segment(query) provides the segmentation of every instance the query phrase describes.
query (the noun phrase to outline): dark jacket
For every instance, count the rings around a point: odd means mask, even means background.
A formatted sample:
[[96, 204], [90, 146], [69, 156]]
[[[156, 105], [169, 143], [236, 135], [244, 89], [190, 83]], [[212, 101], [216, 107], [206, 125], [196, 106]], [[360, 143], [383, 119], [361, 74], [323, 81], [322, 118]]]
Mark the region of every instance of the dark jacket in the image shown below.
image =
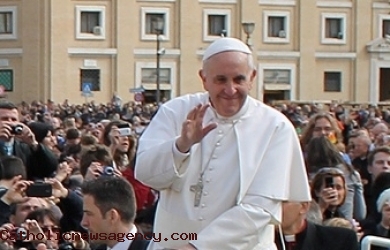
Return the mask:
[[[300, 233], [296, 235], [296, 244], [293, 250], [359, 250], [359, 245], [356, 233], [350, 229], [338, 227], [330, 227], [319, 225], [309, 222], [307, 222], [307, 227]], [[278, 250], [282, 250], [283, 249], [282, 245], [280, 241], [280, 235], [276, 234], [275, 239]]]
[[[146, 250], [148, 246], [150, 241], [142, 239], [135, 238], [131, 245], [129, 246], [128, 250]], [[105, 245], [100, 245], [96, 246], [91, 246], [91, 250], [107, 250], [107, 246]]]
[[[46, 177], [52, 177], [56, 170], [58, 165], [58, 161], [54, 154], [51, 151], [41, 144], [40, 143], [35, 151], [28, 145], [16, 139], [15, 138], [13, 149], [13, 155], [21, 159], [26, 167], [27, 177], [29, 180], [42, 179]], [[0, 156], [4, 155], [4, 151], [0, 150]]]

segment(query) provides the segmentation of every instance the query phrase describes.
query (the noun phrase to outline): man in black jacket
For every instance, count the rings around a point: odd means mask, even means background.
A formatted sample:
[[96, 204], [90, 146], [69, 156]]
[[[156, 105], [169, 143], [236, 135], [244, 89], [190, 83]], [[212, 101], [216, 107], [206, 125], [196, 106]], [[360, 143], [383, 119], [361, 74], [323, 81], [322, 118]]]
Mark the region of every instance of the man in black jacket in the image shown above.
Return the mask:
[[307, 202], [298, 203], [300, 202], [285, 202], [283, 205], [283, 216], [281, 228], [283, 232], [277, 232], [275, 238], [276, 244], [279, 250], [283, 250], [282, 243], [286, 246], [285, 250], [358, 250], [359, 246], [356, 233], [350, 229], [338, 227], [328, 227], [320, 225], [307, 221], [306, 216], [311, 204]]
[[2, 101], [0, 104], [0, 156], [8, 155], [12, 155], [22, 159], [27, 171], [27, 176], [28, 180], [41, 179], [52, 176], [57, 169], [58, 161], [52, 152], [43, 145], [37, 142], [33, 133], [29, 127], [19, 121], [19, 113], [17, 108], [13, 103], [6, 101]]
[[[145, 238], [142, 232], [139, 232], [134, 224], [136, 205], [134, 193], [132, 186], [124, 179], [120, 177], [101, 177], [95, 180], [84, 182], [82, 187], [83, 199], [83, 206], [84, 214], [82, 222], [82, 226], [89, 230], [89, 240], [93, 250], [104, 250], [108, 249], [117, 250], [115, 249], [142, 250], [147, 249], [149, 242]], [[94, 246], [91, 244], [97, 244]]]

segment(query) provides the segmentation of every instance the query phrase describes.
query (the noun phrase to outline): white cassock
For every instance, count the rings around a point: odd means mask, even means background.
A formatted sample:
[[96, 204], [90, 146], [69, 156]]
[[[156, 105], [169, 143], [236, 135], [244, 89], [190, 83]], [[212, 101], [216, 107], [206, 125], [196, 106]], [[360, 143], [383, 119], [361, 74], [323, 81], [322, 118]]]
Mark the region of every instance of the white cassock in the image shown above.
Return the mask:
[[[311, 201], [309, 186], [299, 141], [294, 128], [288, 119], [278, 111], [248, 96], [242, 109], [235, 116], [228, 118], [220, 117], [211, 107], [207, 110], [204, 119], [204, 126], [214, 121], [219, 125], [205, 137], [202, 142], [192, 146], [188, 154], [179, 153], [174, 143], [181, 133], [182, 125], [188, 114], [196, 105], [209, 103], [209, 93], [199, 93], [176, 98], [163, 105], [140, 138], [135, 171], [136, 179], [160, 191], [160, 200], [158, 205], [154, 227], [154, 233], [163, 235], [161, 242], [151, 242], [149, 250], [179, 247], [189, 242], [199, 249], [248, 250], [255, 249], [276, 249], [274, 242], [274, 225], [281, 223], [282, 201]], [[189, 188], [198, 182], [201, 172], [204, 186], [199, 206], [194, 206], [195, 193]]]

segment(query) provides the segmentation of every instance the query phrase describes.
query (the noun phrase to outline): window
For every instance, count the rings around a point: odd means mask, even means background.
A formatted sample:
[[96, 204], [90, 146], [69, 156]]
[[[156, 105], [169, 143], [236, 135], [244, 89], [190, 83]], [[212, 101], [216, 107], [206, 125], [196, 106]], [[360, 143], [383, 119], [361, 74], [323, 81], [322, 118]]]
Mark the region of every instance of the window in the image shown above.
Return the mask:
[[378, 33], [378, 37], [382, 37], [384, 38], [387, 36], [385, 35], [390, 36], [390, 15], [379, 15], [379, 26], [378, 24], [379, 29]]
[[327, 92], [340, 92], [341, 90], [341, 72], [325, 72], [324, 75], [324, 91]]
[[291, 82], [291, 70], [287, 69], [264, 69], [264, 78], [263, 80], [264, 84], [290, 84]]
[[0, 70], [0, 85], [2, 85], [5, 89], [7, 91], [13, 91], [13, 70], [5, 69], [7, 70]]
[[80, 90], [81, 92], [84, 84], [89, 84], [91, 87], [91, 91], [100, 91], [100, 69], [81, 69], [80, 72], [80, 80], [81, 78], [80, 86]]
[[90, 12], [84, 11], [82, 12], [81, 13], [81, 33], [89, 33], [93, 34], [94, 32], [94, 28], [101, 25], [100, 22], [100, 12]]
[[382, 37], [386, 37], [387, 34], [389, 37], [390, 33], [390, 20], [383, 20], [382, 23]]
[[[156, 94], [157, 86], [157, 79], [156, 62], [136, 62], [135, 83], [135, 88], [142, 87], [147, 91], [145, 99], [155, 98]], [[176, 76], [176, 63], [172, 62], [160, 62], [160, 79], [159, 84], [161, 94], [161, 98], [165, 98], [170, 99], [175, 96]], [[152, 96], [146, 97], [148, 96], [148, 92]]]
[[338, 14], [324, 13], [326, 14], [322, 14], [322, 41], [320, 41], [324, 44], [345, 44], [346, 42], [346, 15], [344, 14]]
[[0, 7], [0, 39], [16, 39], [16, 7]]
[[206, 9], [208, 10], [204, 10], [204, 18], [203, 23], [204, 21], [203, 30], [203, 37], [204, 41], [213, 41], [218, 38], [222, 36], [229, 36], [231, 32], [230, 30], [231, 14], [230, 10], [216, 10]]
[[76, 39], [105, 39], [105, 6], [76, 6]]
[[160, 39], [165, 41], [169, 40], [169, 30], [170, 32], [169, 25], [170, 24], [169, 17], [169, 8], [154, 8], [144, 7], [142, 8], [141, 23], [141, 36], [142, 40], [156, 40], [156, 31], [154, 25], [154, 21], [157, 19], [162, 19], [162, 20], [164, 24]]
[[296, 96], [296, 65], [293, 63], [259, 63], [258, 90], [258, 96], [263, 96], [267, 91], [267, 93], [284, 91], [282, 92], [285, 93], [285, 97], [291, 100], [295, 100]]
[[[152, 83], [153, 84], [157, 83], [157, 69], [155, 68], [142, 68], [142, 84], [148, 84]], [[159, 80], [160, 84], [170, 84], [171, 69], [169, 68], [160, 68], [160, 78]]]
[[289, 43], [290, 16], [289, 12], [264, 11], [264, 23], [265, 27], [263, 30], [264, 42], [267, 43]]

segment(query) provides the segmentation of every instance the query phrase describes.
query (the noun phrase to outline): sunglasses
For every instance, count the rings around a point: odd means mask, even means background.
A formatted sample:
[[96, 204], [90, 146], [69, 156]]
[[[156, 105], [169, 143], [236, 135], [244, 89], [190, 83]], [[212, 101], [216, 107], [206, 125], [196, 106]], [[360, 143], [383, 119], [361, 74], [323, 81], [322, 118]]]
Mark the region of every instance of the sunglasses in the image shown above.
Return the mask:
[[44, 226], [46, 227], [41, 227], [41, 228], [45, 234], [46, 233], [50, 231], [53, 232], [58, 232], [60, 231], [60, 227], [56, 226]]

